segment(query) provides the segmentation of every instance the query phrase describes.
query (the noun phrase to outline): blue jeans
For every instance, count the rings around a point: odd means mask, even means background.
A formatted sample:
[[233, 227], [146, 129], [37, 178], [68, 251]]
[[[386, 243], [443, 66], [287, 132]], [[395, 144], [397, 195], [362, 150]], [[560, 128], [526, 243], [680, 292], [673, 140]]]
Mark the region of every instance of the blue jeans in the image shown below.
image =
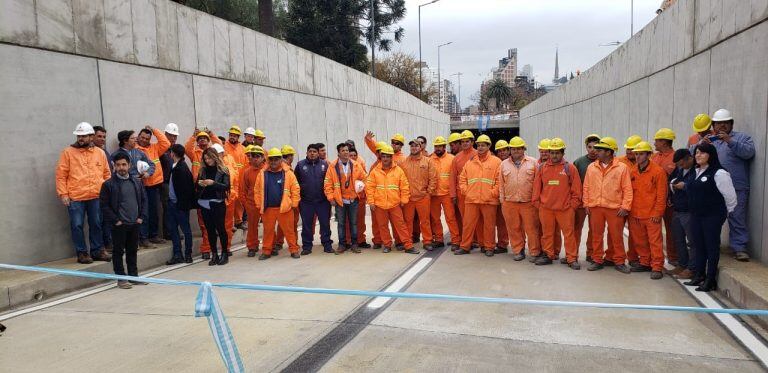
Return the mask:
[[85, 240], [83, 226], [87, 215], [89, 231], [90, 250], [91, 256], [96, 254], [103, 248], [103, 236], [101, 222], [101, 217], [100, 202], [98, 198], [84, 201], [71, 201], [68, 210], [70, 221], [70, 225], [72, 240], [77, 253], [88, 253], [89, 251]]
[[672, 236], [674, 240], [676, 250], [678, 254], [678, 263], [681, 267], [693, 270], [695, 266], [695, 253], [692, 246], [692, 233], [690, 227], [691, 214], [688, 212], [683, 212], [675, 211], [671, 222]]
[[154, 238], [158, 236], [159, 226], [158, 209], [160, 202], [160, 191], [162, 187], [162, 183], [154, 186], [144, 187], [147, 195], [148, 219], [141, 224], [140, 229], [140, 239], [144, 240], [150, 238]]
[[704, 275], [708, 278], [712, 279], [716, 278], [720, 255], [720, 233], [727, 217], [721, 215], [699, 216], [692, 213], [690, 223], [690, 228], [693, 239], [694, 255], [695, 262], [694, 265], [695, 269], [694, 272], [699, 276]]
[[728, 216], [729, 232], [729, 245], [735, 252], [746, 251], [747, 246], [749, 239], [749, 233], [747, 219], [747, 205], [749, 197], [749, 190], [736, 190], [737, 198], [737, 205], [733, 212]]
[[[165, 213], [165, 220], [167, 225], [166, 229], [168, 230], [173, 246], [173, 256], [178, 258], [186, 256], [191, 258], [193, 241], [189, 219], [190, 219], [189, 210], [179, 210], [176, 205], [177, 204], [168, 199], [167, 207]], [[185, 246], [184, 255], [182, 255], [179, 229], [179, 227], [184, 235], [184, 242]]]
[[350, 241], [352, 245], [356, 245], [358, 241], [357, 238], [358, 234], [357, 229], [357, 223], [358, 199], [348, 204], [345, 204], [341, 206], [337, 205], [335, 207], [335, 214], [337, 222], [338, 235], [339, 239], [339, 245], [345, 244], [346, 240], [346, 219], [349, 218], [350, 230]]
[[326, 200], [319, 202], [309, 202], [301, 200], [299, 204], [299, 211], [302, 222], [302, 230], [301, 234], [302, 242], [302, 250], [312, 250], [314, 233], [314, 220], [316, 216], [320, 227], [320, 237], [321, 243], [326, 250], [331, 250], [331, 246], [333, 242], [331, 239], [330, 220], [330, 203]]

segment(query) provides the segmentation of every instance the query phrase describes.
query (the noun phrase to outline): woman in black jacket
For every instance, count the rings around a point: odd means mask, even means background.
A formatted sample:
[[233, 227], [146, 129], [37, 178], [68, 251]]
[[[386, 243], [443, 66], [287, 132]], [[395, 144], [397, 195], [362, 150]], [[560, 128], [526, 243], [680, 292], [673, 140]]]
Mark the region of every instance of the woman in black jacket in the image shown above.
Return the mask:
[[[228, 261], [228, 256], [225, 251], [228, 246], [228, 238], [225, 225], [226, 201], [230, 187], [230, 179], [228, 170], [217, 153], [213, 148], [208, 148], [203, 153], [204, 166], [200, 168], [196, 187], [198, 199], [198, 203], [207, 233], [212, 255], [208, 265], [225, 265]], [[220, 241], [223, 254], [219, 257], [216, 244], [217, 235]]]

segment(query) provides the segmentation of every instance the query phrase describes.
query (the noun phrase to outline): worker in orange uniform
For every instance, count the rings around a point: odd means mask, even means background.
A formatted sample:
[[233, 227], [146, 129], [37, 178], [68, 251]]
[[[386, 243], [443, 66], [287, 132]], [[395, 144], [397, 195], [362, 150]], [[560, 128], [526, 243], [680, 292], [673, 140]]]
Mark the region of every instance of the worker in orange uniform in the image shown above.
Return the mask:
[[[472, 132], [468, 130], [464, 130], [460, 135], [461, 141], [461, 151], [454, 156], [451, 168], [451, 177], [449, 187], [450, 194], [453, 202], [458, 207], [459, 213], [457, 216], [457, 221], [463, 241], [463, 219], [465, 212], [465, 196], [459, 190], [459, 177], [466, 163], [477, 154], [477, 150], [473, 147], [474, 143], [474, 136]], [[456, 252], [458, 248], [452, 251]]]
[[586, 212], [590, 217], [590, 225], [593, 235], [593, 261], [588, 268], [588, 271], [596, 271], [604, 268], [604, 257], [603, 239], [607, 224], [614, 250], [612, 259], [617, 271], [628, 274], [631, 270], [625, 263], [626, 258], [624, 249], [623, 230], [626, 218], [631, 208], [633, 194], [629, 168], [614, 157], [615, 152], [618, 148], [616, 140], [611, 137], [604, 137], [594, 146], [597, 150], [597, 160], [588, 166], [583, 187], [583, 203]]
[[664, 258], [662, 236], [662, 217], [667, 204], [667, 175], [661, 167], [650, 161], [650, 157], [653, 151], [650, 144], [644, 141], [637, 144], [634, 150], [637, 161], [636, 166], [631, 169], [631, 174], [633, 193], [632, 207], [629, 219], [630, 235], [633, 239], [639, 259], [639, 264], [629, 266], [632, 272], [651, 272], [650, 278], [656, 280], [661, 279], [664, 266]]
[[461, 134], [459, 133], [454, 132], [449, 135], [449, 136], [447, 140], [450, 150], [450, 154], [455, 156], [457, 154], [461, 151]]
[[540, 228], [536, 208], [532, 205], [533, 185], [537, 164], [537, 159], [526, 155], [526, 142], [521, 138], [517, 136], [511, 139], [509, 143], [510, 149], [510, 157], [502, 162], [499, 169], [499, 199], [501, 203], [501, 210], [504, 215], [507, 230], [513, 254], [513, 260], [518, 261], [525, 259], [525, 247], [527, 238], [529, 254], [534, 258], [540, 257], [542, 251], [540, 241]]
[[[633, 150], [643, 139], [638, 135], [632, 135], [626, 139], [624, 146], [626, 155], [616, 158], [621, 162], [627, 165], [631, 171], [636, 167], [636, 158]], [[631, 267], [637, 265], [639, 258], [635, 247], [631, 229], [628, 239], [628, 246], [626, 252], [627, 259]], [[609, 231], [606, 253], [606, 257], [611, 258], [612, 256], [612, 240]], [[628, 226], [629, 222], [628, 218], [626, 225]]]
[[638, 135], [630, 135], [627, 139], [624, 145], [625, 155], [617, 157], [618, 160], [626, 165], [631, 168], [635, 166], [635, 156], [633, 150], [637, 144], [644, 140]]
[[459, 248], [461, 238], [456, 218], [456, 212], [455, 205], [451, 202], [450, 191], [451, 166], [455, 155], [446, 152], [446, 145], [448, 144], [445, 138], [441, 136], [437, 136], [433, 142], [433, 152], [430, 157], [437, 171], [437, 184], [435, 190], [431, 197], [431, 224], [433, 239], [433, 247], [438, 248], [444, 246], [444, 234], [441, 217], [441, 211], [445, 216], [446, 222], [450, 235], [452, 251]]
[[559, 138], [553, 138], [550, 143], [549, 160], [545, 163], [540, 165], [535, 177], [533, 185], [533, 204], [539, 211], [539, 216], [542, 227], [542, 244], [545, 255], [538, 258], [534, 264], [539, 265], [549, 265], [555, 260], [554, 239], [556, 227], [560, 228], [564, 237], [565, 247], [565, 263], [574, 270], [580, 270], [580, 265], [578, 261], [578, 245], [575, 238], [575, 211], [581, 204], [582, 185], [576, 167], [563, 159], [566, 146], [563, 140]]
[[250, 145], [245, 148], [245, 153], [248, 159], [248, 164], [241, 175], [240, 188], [239, 194], [244, 205], [249, 225], [253, 228], [246, 231], [246, 246], [248, 251], [247, 256], [254, 257], [258, 251], [259, 244], [258, 229], [258, 223], [261, 215], [260, 211], [257, 207], [254, 198], [254, 190], [257, 176], [264, 167], [265, 160], [263, 149], [257, 145]]
[[231, 256], [231, 252], [230, 249], [235, 228], [234, 224], [235, 216], [235, 202], [239, 197], [238, 193], [240, 189], [239, 185], [240, 181], [240, 177], [236, 167], [236, 162], [232, 156], [225, 153], [224, 147], [220, 144], [211, 145], [217, 152], [222, 160], [222, 162], [229, 171], [230, 179], [230, 190], [225, 203], [226, 207], [224, 225], [228, 236], [227, 247], [222, 249], [222, 256], [225, 252]]
[[259, 172], [254, 189], [254, 201], [261, 214], [264, 235], [262, 245], [262, 251], [257, 260], [265, 260], [271, 258], [274, 245], [275, 229], [276, 225], [283, 230], [292, 259], [300, 259], [299, 248], [296, 235], [293, 230], [294, 224], [294, 209], [298, 208], [300, 200], [300, 188], [297, 180], [293, 172], [285, 169], [280, 149], [274, 147], [268, 151], [268, 167]]
[[712, 120], [710, 116], [705, 113], [696, 115], [692, 126], [694, 134], [689, 137], [688, 142], [688, 148], [698, 144], [703, 138], [708, 137], [715, 136], [712, 127]]
[[[236, 125], [232, 125], [228, 131], [228, 136], [227, 141], [223, 144], [225, 152], [233, 158], [236, 171], [236, 173], [240, 178], [248, 162], [247, 158], [244, 151], [245, 147], [240, 144], [239, 140], [242, 133], [240, 127]], [[240, 195], [234, 202], [234, 209], [235, 227], [238, 229], [247, 229], [247, 224], [243, 226], [243, 214], [244, 210], [243, 195]]]
[[490, 138], [486, 135], [480, 135], [477, 140], [477, 154], [468, 161], [461, 172], [459, 179], [460, 194], [464, 196], [465, 201], [461, 248], [453, 253], [457, 255], [470, 254], [475, 229], [484, 231], [479, 236], [486, 256], [490, 257], [494, 255], [495, 244], [494, 239], [496, 217], [499, 201], [499, 190], [498, 175], [501, 163], [500, 159], [491, 154], [490, 149], [492, 145]]
[[[335, 215], [337, 223], [338, 247], [334, 254], [341, 254], [349, 249], [354, 253], [362, 253], [358, 246], [357, 210], [366, 206], [360, 206], [359, 191], [363, 190], [358, 185], [363, 184], [366, 178], [365, 170], [360, 165], [349, 157], [349, 151], [350, 145], [346, 143], [341, 143], [336, 146], [338, 158], [329, 164], [323, 180], [323, 190], [327, 199], [335, 209]], [[351, 235], [347, 241], [346, 234]]]
[[[196, 183], [198, 177], [200, 168], [203, 161], [202, 156], [203, 152], [210, 147], [212, 143], [216, 143], [221, 144], [221, 141], [210, 130], [206, 129], [200, 130], [196, 127], [192, 135], [185, 144], [185, 151], [187, 156], [190, 160], [192, 167], [192, 174]], [[210, 259], [210, 253], [211, 249], [208, 240], [207, 231], [204, 224], [200, 210], [198, 208], [197, 213], [198, 222], [202, 236], [202, 240], [200, 246], [200, 251], [202, 255], [202, 259], [206, 260]]]
[[[545, 163], [549, 160], [549, 147], [552, 140], [548, 138], [543, 138], [539, 143], [537, 147], [539, 154], [537, 165], [539, 166]], [[562, 245], [562, 232], [557, 224], [555, 229], [556, 229], [554, 237], [555, 243], [554, 248], [555, 252], [558, 257], [561, 251]], [[529, 261], [534, 263], [539, 258], [531, 256], [529, 259]], [[546, 254], [541, 250], [539, 257], [543, 256]], [[536, 220], [539, 221], [539, 217], [536, 213]], [[541, 225], [538, 221], [540, 232], [541, 230]]]
[[256, 129], [254, 133], [254, 140], [253, 144], [261, 147], [264, 148], [264, 144], [266, 139], [266, 137], [265, 133], [261, 130], [260, 129]]
[[[139, 133], [137, 137], [137, 148], [145, 153], [147, 157], [155, 165], [155, 172], [150, 176], [143, 179], [148, 203], [148, 217], [147, 221], [143, 221], [140, 227], [140, 246], [149, 246], [146, 241], [157, 244], [161, 244], [165, 242], [159, 235], [159, 216], [160, 196], [162, 188], [163, 178], [163, 172], [160, 160], [161, 155], [169, 149], [171, 144], [165, 135], [163, 131], [146, 125]], [[151, 139], [153, 134], [158, 141], [151, 144]]]
[[[380, 150], [387, 144], [382, 141], [376, 141], [372, 131], [367, 131], [363, 141], [376, 158], [376, 161], [373, 163], [368, 171], [368, 175], [376, 167], [380, 164]], [[374, 249], [381, 249], [383, 242], [380, 235], [380, 230], [378, 227], [378, 223], [377, 218], [372, 209], [371, 210], [372, 240]], [[367, 193], [366, 194], [366, 199], [368, 198]]]
[[410, 190], [408, 180], [403, 170], [393, 162], [394, 149], [388, 145], [383, 145], [380, 151], [380, 163], [373, 166], [366, 180], [366, 191], [369, 206], [376, 217], [377, 224], [373, 229], [378, 229], [384, 246], [382, 252], [387, 254], [391, 251], [393, 240], [389, 230], [390, 222], [403, 240], [403, 247], [406, 253], [419, 254], [419, 250], [414, 247], [403, 217], [402, 207], [410, 201]]
[[[295, 149], [289, 145], [285, 145], [280, 149], [283, 156], [283, 166], [286, 171], [290, 171], [294, 172], [293, 165], [294, 157], [296, 153]], [[285, 237], [280, 227], [277, 228], [276, 237], [274, 243], [275, 246], [273, 251], [276, 255], [282, 248], [285, 241]], [[294, 231], [298, 239], [298, 223], [300, 215], [299, 209], [297, 207], [294, 211]], [[314, 223], [312, 226], [314, 227]]]
[[[676, 166], [673, 159], [674, 155], [673, 141], [675, 140], [676, 136], [674, 131], [668, 128], [660, 128], [654, 136], [654, 146], [657, 151], [651, 157], [651, 161], [662, 167], [668, 176], [675, 170]], [[666, 257], [670, 264], [676, 267], [678, 266], [678, 255], [674, 244], [674, 240], [672, 236], [672, 222], [674, 215], [674, 209], [668, 204], [665, 210], [663, 219], [665, 235], [665, 241]]]
[[418, 216], [419, 226], [420, 230], [423, 235], [423, 247], [429, 251], [433, 251], [432, 241], [433, 237], [430, 222], [430, 196], [435, 193], [437, 185], [437, 171], [433, 163], [430, 158], [424, 155], [422, 146], [418, 139], [409, 140], [410, 154], [400, 166], [403, 170], [408, 180], [410, 193], [410, 198], [403, 208], [403, 214], [406, 225], [409, 230], [409, 236], [414, 236], [412, 231], [416, 216]]
[[[502, 211], [502, 205], [501, 202], [498, 206], [496, 217], [496, 246], [493, 253], [497, 254], [508, 253], [509, 237], [507, 230], [506, 223]], [[505, 140], [498, 140], [494, 146], [495, 154], [502, 162], [510, 157], [510, 148], [508, 142]]]

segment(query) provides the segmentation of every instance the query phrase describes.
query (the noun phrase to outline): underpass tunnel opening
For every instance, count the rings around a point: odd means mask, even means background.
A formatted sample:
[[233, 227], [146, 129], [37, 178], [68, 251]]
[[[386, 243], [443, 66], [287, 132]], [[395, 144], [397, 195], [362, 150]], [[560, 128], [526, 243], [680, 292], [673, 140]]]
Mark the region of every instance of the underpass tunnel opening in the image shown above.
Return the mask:
[[508, 142], [512, 138], [520, 135], [520, 129], [518, 128], [508, 127], [510, 128], [498, 128], [488, 129], [484, 131], [480, 131], [476, 129], [469, 130], [474, 134], [476, 139], [480, 135], [484, 134], [490, 137], [494, 145], [499, 140], [504, 140]]

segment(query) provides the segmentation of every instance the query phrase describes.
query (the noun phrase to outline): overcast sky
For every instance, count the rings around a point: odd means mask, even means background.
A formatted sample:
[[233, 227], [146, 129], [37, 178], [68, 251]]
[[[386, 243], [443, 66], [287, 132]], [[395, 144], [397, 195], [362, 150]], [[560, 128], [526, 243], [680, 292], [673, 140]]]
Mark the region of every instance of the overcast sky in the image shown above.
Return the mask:
[[[479, 90], [480, 83], [507, 53], [508, 48], [518, 48], [518, 70], [526, 64], [531, 64], [537, 81], [550, 84], [554, 74], [554, 61], [555, 47], [559, 45], [559, 63], [561, 76], [575, 70], [585, 71], [616, 48], [598, 45], [614, 41], [626, 41], [630, 34], [630, 0], [439, 0], [439, 2], [422, 7], [422, 56], [431, 68], [437, 69], [437, 45], [450, 41], [454, 43], [441, 48], [441, 72], [444, 78], [458, 72], [463, 73], [461, 81], [461, 104], [464, 108], [471, 103], [469, 97]], [[400, 44], [394, 44], [393, 51], [409, 52], [418, 59], [418, 6], [430, 0], [406, 0], [407, 14], [400, 24], [405, 30], [405, 36]], [[661, 0], [634, 0], [635, 33], [653, 19]], [[452, 79], [455, 85], [457, 77], [453, 75]]]

